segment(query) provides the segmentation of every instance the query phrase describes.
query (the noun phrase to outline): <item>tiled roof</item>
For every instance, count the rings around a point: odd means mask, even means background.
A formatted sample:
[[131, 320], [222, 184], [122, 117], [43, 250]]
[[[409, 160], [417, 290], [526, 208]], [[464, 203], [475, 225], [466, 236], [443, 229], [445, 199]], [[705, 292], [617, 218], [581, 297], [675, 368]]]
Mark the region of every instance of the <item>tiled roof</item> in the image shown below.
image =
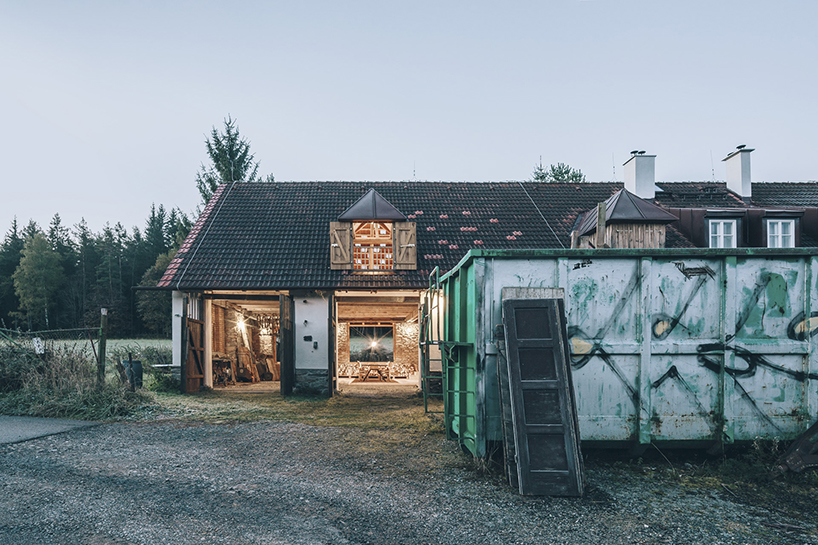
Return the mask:
[[[209, 203], [159, 283], [160, 287], [187, 289], [286, 289], [309, 288], [417, 288], [427, 286], [429, 273], [438, 265], [443, 271], [453, 268], [469, 249], [530, 249], [570, 247], [570, 233], [579, 214], [594, 207], [623, 187], [621, 183], [552, 184], [527, 182], [478, 183], [406, 182], [276, 182], [272, 183], [237, 183], [231, 188], [222, 185]], [[329, 224], [370, 189], [374, 189], [417, 225], [418, 271], [397, 271], [393, 274], [369, 275], [329, 269]]]
[[406, 221], [406, 215], [398, 210], [378, 193], [374, 189], [370, 189], [366, 194], [353, 204], [338, 217], [338, 221], [362, 221], [381, 220]]
[[[605, 219], [607, 223], [670, 223], [679, 219], [665, 210], [623, 189], [617, 192], [605, 201], [606, 207]], [[584, 214], [577, 229], [580, 236], [597, 231], [598, 209], [594, 208]]]
[[752, 184], [752, 201], [756, 206], [769, 207], [779, 206], [786, 207], [818, 207], [818, 182], [758, 182]]
[[748, 205], [735, 193], [729, 190], [724, 182], [658, 182], [654, 184], [663, 191], [656, 192], [655, 202], [661, 206], [673, 208], [744, 208]]

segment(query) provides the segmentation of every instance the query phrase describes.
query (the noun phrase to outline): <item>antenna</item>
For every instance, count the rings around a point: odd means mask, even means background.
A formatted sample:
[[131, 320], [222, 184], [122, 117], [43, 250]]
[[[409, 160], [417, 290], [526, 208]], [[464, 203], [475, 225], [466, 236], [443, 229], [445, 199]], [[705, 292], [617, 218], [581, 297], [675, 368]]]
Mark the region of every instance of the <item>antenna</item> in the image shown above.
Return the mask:
[[413, 161], [413, 180], [416, 181], [416, 161]]
[[612, 152], [612, 163], [613, 177], [613, 181], [615, 182], [617, 181], [616, 174], [616, 165], [615, 163], [614, 152]]
[[711, 174], [712, 180], [715, 184], [715, 175], [714, 166], [712, 149], [710, 150], [711, 168]]

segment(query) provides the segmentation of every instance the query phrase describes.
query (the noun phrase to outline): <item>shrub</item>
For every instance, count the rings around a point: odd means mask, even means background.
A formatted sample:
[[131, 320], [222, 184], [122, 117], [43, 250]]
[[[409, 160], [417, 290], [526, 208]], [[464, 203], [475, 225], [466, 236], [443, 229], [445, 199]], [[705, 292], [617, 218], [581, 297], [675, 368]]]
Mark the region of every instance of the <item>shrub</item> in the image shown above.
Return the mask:
[[0, 382], [2, 389], [0, 396], [0, 413], [4, 414], [101, 420], [130, 414], [146, 400], [143, 394], [129, 392], [121, 385], [106, 384], [103, 388], [98, 388], [95, 362], [84, 349], [75, 345], [49, 343], [44, 355], [39, 355], [15, 345], [3, 345], [0, 349]]
[[158, 392], [177, 393], [180, 391], [180, 382], [168, 373], [154, 373], [152, 379], [147, 386], [149, 390]]

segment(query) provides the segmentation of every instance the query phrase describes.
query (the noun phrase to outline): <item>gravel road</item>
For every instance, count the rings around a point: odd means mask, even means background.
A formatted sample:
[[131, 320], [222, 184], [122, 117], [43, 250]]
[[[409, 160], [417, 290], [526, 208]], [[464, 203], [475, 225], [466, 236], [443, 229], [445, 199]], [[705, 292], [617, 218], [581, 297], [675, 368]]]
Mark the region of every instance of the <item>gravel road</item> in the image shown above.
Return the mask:
[[440, 436], [389, 438], [372, 431], [264, 421], [233, 424], [161, 422], [108, 424], [0, 447], [0, 544], [189, 544], [198, 543], [257, 544], [631, 544], [636, 543], [725, 544], [818, 543], [815, 520], [793, 520], [772, 507], [750, 507], [726, 491], [688, 490], [669, 482], [655, 483], [614, 465], [590, 463], [585, 467], [589, 493], [582, 499], [520, 497], [496, 478], [479, 476], [453, 443]]

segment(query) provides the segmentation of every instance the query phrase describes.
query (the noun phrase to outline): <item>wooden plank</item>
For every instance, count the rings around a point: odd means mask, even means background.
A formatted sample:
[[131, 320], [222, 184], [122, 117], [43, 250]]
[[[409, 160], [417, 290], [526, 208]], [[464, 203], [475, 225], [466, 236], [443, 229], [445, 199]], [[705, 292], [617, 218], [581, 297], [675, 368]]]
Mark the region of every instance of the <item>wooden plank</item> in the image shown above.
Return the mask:
[[512, 414], [509, 378], [507, 359], [503, 356], [505, 349], [503, 344], [498, 359], [498, 375], [499, 395], [501, 410], [503, 437], [503, 447], [504, 461], [506, 472], [506, 476], [510, 486], [519, 489], [518, 470], [516, 459], [516, 453], [514, 437], [514, 428]]
[[188, 340], [188, 349], [184, 376], [186, 392], [198, 392], [204, 384], [204, 353], [205, 351], [203, 343], [204, 334], [204, 321], [187, 318]]
[[393, 266], [394, 270], [413, 270], [417, 269], [417, 245], [416, 226], [415, 222], [395, 222], [393, 232], [393, 253], [394, 257]]
[[330, 222], [330, 261], [331, 269], [336, 270], [352, 269], [352, 243], [353, 239], [352, 232], [352, 224], [349, 222]]
[[553, 299], [508, 299], [503, 301], [503, 321], [506, 339], [509, 383], [520, 494], [531, 495], [581, 496], [583, 492], [583, 476], [573, 387], [571, 382], [563, 301]]

